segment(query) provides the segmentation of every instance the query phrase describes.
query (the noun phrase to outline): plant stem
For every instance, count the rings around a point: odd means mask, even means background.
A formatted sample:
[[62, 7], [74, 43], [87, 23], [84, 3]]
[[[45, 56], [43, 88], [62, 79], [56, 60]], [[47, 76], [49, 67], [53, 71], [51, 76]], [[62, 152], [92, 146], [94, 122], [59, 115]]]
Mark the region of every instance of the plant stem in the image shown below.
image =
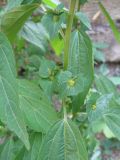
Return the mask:
[[64, 70], [66, 70], [68, 66], [69, 54], [69, 48], [70, 44], [71, 34], [72, 27], [74, 15], [76, 3], [77, 0], [71, 0], [69, 13], [67, 25], [65, 37], [65, 42], [64, 57]]
[[62, 104], [64, 104], [63, 108], [64, 112], [64, 120], [67, 120], [67, 109], [64, 103]]
[[80, 4], [80, 0], [78, 0], [78, 6], [77, 10], [79, 13], [81, 5]]
[[[64, 70], [67, 70], [69, 58], [69, 50], [70, 44], [71, 34], [73, 22], [75, 9], [76, 4], [77, 0], [71, 0], [69, 12], [68, 18], [66, 31], [65, 36], [65, 40], [64, 38], [65, 43], [64, 56]], [[64, 118], [66, 121], [67, 117], [67, 112], [65, 98], [62, 100], [63, 106], [64, 114]]]

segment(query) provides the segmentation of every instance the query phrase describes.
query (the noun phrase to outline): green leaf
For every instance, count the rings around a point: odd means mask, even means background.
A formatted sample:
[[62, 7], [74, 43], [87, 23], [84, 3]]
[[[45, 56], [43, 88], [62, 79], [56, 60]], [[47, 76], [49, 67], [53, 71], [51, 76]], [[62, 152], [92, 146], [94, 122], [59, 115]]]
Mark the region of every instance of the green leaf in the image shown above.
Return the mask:
[[20, 6], [20, 4], [24, 1], [22, 0], [8, 0], [8, 5], [7, 3], [6, 9], [7, 11], [19, 6]]
[[61, 71], [59, 75], [58, 76], [58, 86], [59, 92], [61, 97], [69, 96], [73, 96], [78, 94], [80, 91], [81, 93], [84, 87], [84, 83], [81, 77], [77, 76], [73, 76], [71, 72], [67, 71]]
[[106, 123], [108, 127], [115, 136], [116, 137], [120, 140], [120, 108], [115, 108], [117, 109], [112, 109], [108, 112], [110, 113], [107, 113], [107, 117], [104, 118]]
[[1, 19], [1, 27], [0, 27], [2, 31], [6, 34], [9, 40], [12, 41], [14, 40], [16, 35], [24, 24], [25, 22], [35, 9], [39, 7], [39, 5], [37, 4], [33, 4], [31, 5], [23, 5], [19, 7], [17, 7], [14, 9], [4, 14]]
[[100, 51], [95, 48], [93, 48], [94, 59], [99, 62], [103, 62], [104, 64], [105, 60], [105, 56], [104, 53]]
[[104, 121], [104, 122], [115, 136], [120, 140], [120, 135], [119, 137], [120, 133], [120, 102], [114, 99], [116, 98], [111, 94], [107, 94], [102, 96], [97, 100], [96, 107], [96, 109], [90, 111], [88, 117], [89, 115], [89, 120], [91, 124], [92, 122], [94, 127], [94, 123], [101, 121], [101, 120]]
[[58, 118], [57, 119], [57, 114], [45, 95], [44, 94], [40, 89], [39, 87], [38, 87], [34, 84], [26, 80], [21, 80], [19, 81], [20, 105], [21, 109], [23, 112], [25, 116], [26, 124], [32, 129], [38, 132], [42, 132], [46, 133], [46, 132], [49, 128]]
[[82, 12], [77, 12], [76, 15], [79, 20], [89, 29], [91, 29], [92, 28], [90, 22], [90, 21], [86, 14]]
[[54, 79], [56, 72], [56, 66], [54, 62], [46, 59], [44, 58], [42, 58], [41, 61], [41, 63], [39, 71], [40, 78], [39, 81], [40, 86], [44, 92], [45, 92], [49, 99], [51, 99], [53, 94], [54, 86], [54, 82], [53, 84], [55, 77]]
[[56, 8], [57, 6], [60, 2], [57, 0], [43, 0], [44, 3], [51, 8]]
[[118, 76], [114, 76], [110, 77], [110, 79], [113, 83], [115, 85], [120, 85], [120, 77]]
[[[39, 70], [40, 64], [41, 59], [39, 55], [36, 55], [34, 54], [30, 56], [29, 59], [29, 66], [35, 68], [36, 71], [36, 69]], [[35, 52], [35, 51], [36, 50], [32, 51]]]
[[30, 151], [26, 151], [22, 160], [36, 160], [36, 159], [38, 156], [40, 150], [43, 137], [41, 133], [33, 133], [30, 137], [31, 150]]
[[55, 38], [50, 41], [52, 47], [55, 52], [56, 55], [60, 56], [61, 55], [64, 48], [64, 41], [62, 38], [61, 40], [59, 36], [56, 36]]
[[91, 92], [93, 93], [89, 93], [88, 96], [86, 104], [88, 113], [91, 109], [94, 109], [92, 110], [96, 109], [96, 102], [97, 100], [100, 96], [101, 95], [97, 92]]
[[[20, 150], [15, 154], [15, 156], [14, 160], [22, 160], [24, 156], [24, 154], [26, 150], [23, 146], [22, 146]], [[16, 147], [16, 146], [15, 145], [15, 147]]]
[[50, 101], [51, 99], [52, 101], [52, 97], [54, 90], [54, 81], [49, 79], [40, 78], [39, 80], [39, 84], [42, 89]]
[[5, 143], [1, 143], [3, 144], [0, 144], [0, 154], [1, 156], [1, 152], [2, 152], [5, 145]]
[[14, 147], [14, 153], [15, 157], [14, 155], [14, 160], [36, 160], [36, 159], [38, 156], [40, 149], [43, 137], [42, 133], [35, 133], [37, 132], [33, 133], [34, 132], [30, 133], [30, 145], [31, 147], [29, 151], [27, 151], [25, 147], [20, 143], [20, 141], [15, 142]]
[[87, 0], [79, 0], [81, 5], [85, 4], [85, 3], [89, 1]]
[[63, 12], [61, 15], [57, 15], [54, 13], [49, 13], [49, 12], [45, 15], [44, 15], [41, 21], [43, 25], [46, 29], [49, 34], [51, 39], [53, 39], [57, 36], [59, 31], [62, 27], [62, 25], [65, 21], [65, 15]]
[[98, 3], [100, 8], [107, 20], [112, 30], [117, 41], [120, 43], [120, 33], [117, 28], [114, 22], [109, 14], [101, 2]]
[[28, 4], [37, 3], [41, 3], [42, 0], [23, 0], [23, 3], [21, 4]]
[[116, 88], [116, 87], [112, 82], [112, 81], [105, 76], [98, 76], [100, 77], [96, 77], [95, 82], [95, 83], [97, 90], [103, 94], [114, 93], [117, 91]]
[[94, 59], [99, 62], [105, 62], [105, 55], [102, 50], [108, 48], [108, 44], [99, 42], [100, 43], [93, 43], [93, 51]]
[[45, 52], [47, 47], [47, 41], [49, 38], [49, 36], [45, 29], [42, 25], [43, 24], [37, 23], [35, 23], [31, 21], [30, 21], [26, 23], [23, 28], [21, 32], [21, 35], [24, 39], [40, 48], [41, 50]]
[[37, 160], [88, 160], [88, 157], [84, 142], [81, 135], [79, 130], [75, 124], [73, 122], [65, 120], [62, 120], [54, 124], [48, 132], [44, 139], [39, 156]]
[[103, 42], [94, 42], [93, 45], [95, 48], [100, 50], [101, 49], [105, 49], [109, 47], [109, 45], [107, 43]]
[[0, 160], [13, 160], [14, 154], [13, 153], [14, 143], [12, 139], [9, 139], [4, 146], [4, 147], [1, 154], [0, 155]]
[[29, 149], [29, 143], [28, 136], [21, 111], [19, 107], [19, 100], [18, 91], [18, 87], [16, 79], [16, 68], [12, 48], [9, 42], [6, 37], [3, 33], [0, 33], [0, 118], [2, 122], [6, 124], [8, 128], [12, 131], [21, 139], [28, 149]]
[[93, 109], [92, 107], [91, 107], [89, 115], [89, 120], [92, 124], [93, 123], [98, 120], [101, 120], [106, 112], [109, 111], [109, 102], [112, 98], [113, 95], [111, 94], [106, 94], [108, 95], [101, 96], [101, 97], [97, 99], [96, 106], [97, 107]]
[[[68, 70], [70, 70], [73, 74], [74, 76], [79, 75], [79, 77], [81, 77], [84, 83], [84, 87], [82, 91], [77, 96], [73, 97], [73, 102], [72, 107], [73, 105], [73, 111], [75, 112], [79, 111], [80, 106], [84, 104], [84, 101], [89, 90], [92, 84], [94, 78], [93, 63], [92, 46], [91, 42], [87, 34], [83, 32], [80, 32], [76, 30], [72, 33], [70, 49], [69, 63]], [[81, 84], [80, 84], [81, 86], [83, 85]]]
[[54, 62], [46, 59], [44, 58], [42, 58], [41, 61], [40, 69], [39, 70], [39, 74], [41, 78], [48, 78], [53, 75], [51, 74], [54, 74], [54, 71], [56, 66]]

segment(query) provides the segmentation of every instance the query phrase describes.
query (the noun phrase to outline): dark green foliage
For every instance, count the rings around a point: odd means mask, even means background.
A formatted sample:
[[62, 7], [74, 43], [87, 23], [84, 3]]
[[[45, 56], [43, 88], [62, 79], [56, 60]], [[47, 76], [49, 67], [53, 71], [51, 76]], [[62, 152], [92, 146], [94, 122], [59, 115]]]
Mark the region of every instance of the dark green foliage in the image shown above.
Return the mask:
[[[74, 7], [78, 4], [78, 0], [71, 0], [70, 10], [66, 9], [63, 4], [56, 0], [8, 0], [8, 2], [0, 13], [0, 160], [86, 160], [91, 159], [91, 154], [97, 145], [97, 141], [94, 134], [103, 131], [107, 137], [115, 137], [120, 140], [120, 95], [115, 85], [105, 76], [94, 75], [94, 61], [93, 54], [98, 51], [96, 50], [102, 48], [97, 44], [93, 44], [85, 31], [91, 29], [91, 25], [89, 20], [83, 12], [76, 12]], [[115, 29], [114, 25], [104, 7], [100, 2], [100, 6], [108, 20], [112, 28]], [[80, 0], [80, 6], [86, 3], [88, 0]], [[89, 152], [85, 149], [89, 147]], [[113, 33], [117, 34], [116, 29]], [[99, 59], [103, 60], [100, 56]]]
[[86, 3], [88, 0], [78, 0], [80, 1], [80, 5], [81, 3], [82, 5]]

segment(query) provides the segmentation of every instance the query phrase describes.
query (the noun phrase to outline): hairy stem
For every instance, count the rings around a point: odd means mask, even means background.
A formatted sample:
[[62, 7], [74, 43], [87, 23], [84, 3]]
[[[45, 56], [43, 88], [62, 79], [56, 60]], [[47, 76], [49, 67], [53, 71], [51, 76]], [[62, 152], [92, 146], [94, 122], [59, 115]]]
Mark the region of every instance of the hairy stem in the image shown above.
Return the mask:
[[69, 13], [67, 25], [65, 37], [65, 42], [64, 57], [64, 70], [67, 70], [69, 57], [69, 49], [70, 45], [71, 33], [73, 21], [75, 9], [76, 3], [77, 0], [71, 0]]
[[80, 4], [80, 0], [78, 0], [78, 6], [77, 10], [79, 13], [81, 5]]
[[[66, 31], [65, 36], [65, 40], [64, 38], [65, 43], [64, 56], [64, 70], [67, 70], [68, 66], [69, 56], [69, 50], [70, 44], [71, 34], [73, 22], [75, 9], [76, 4], [77, 0], [71, 0], [69, 12], [68, 18]], [[64, 117], [65, 121], [67, 118], [67, 112], [65, 98], [64, 99], [62, 102], [63, 103]]]

